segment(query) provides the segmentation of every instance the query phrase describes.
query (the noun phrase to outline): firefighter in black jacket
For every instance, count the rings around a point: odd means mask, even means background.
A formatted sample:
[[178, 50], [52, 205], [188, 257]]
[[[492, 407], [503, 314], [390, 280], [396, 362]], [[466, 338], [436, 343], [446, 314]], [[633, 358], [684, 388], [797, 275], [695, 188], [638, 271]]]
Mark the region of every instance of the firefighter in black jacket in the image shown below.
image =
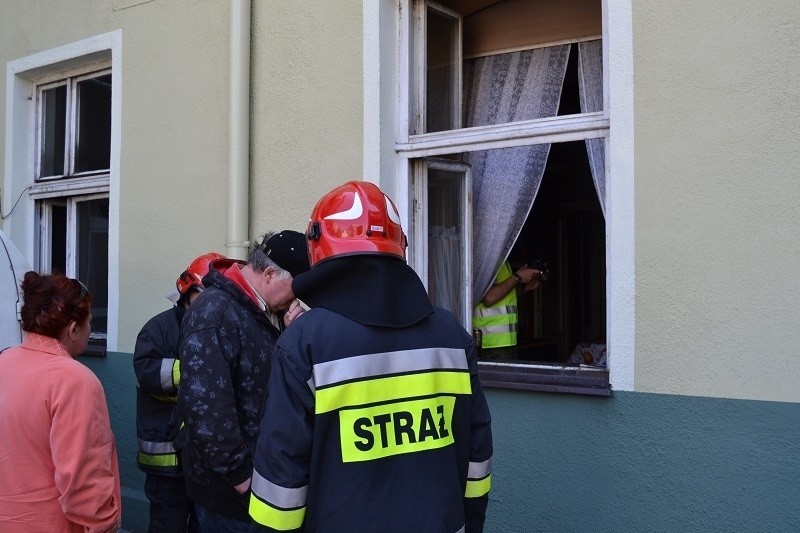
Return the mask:
[[470, 532], [482, 530], [491, 482], [492, 443], [489, 411], [477, 374], [477, 362], [473, 340], [449, 311], [431, 305], [421, 281], [405, 261], [406, 240], [395, 205], [374, 185], [367, 182], [350, 182], [323, 196], [313, 211], [307, 235], [311, 270], [293, 280], [294, 294], [312, 308], [286, 329], [278, 341], [255, 455], [250, 499], [251, 531], [395, 531]]
[[133, 361], [137, 382], [137, 432], [138, 446], [137, 463], [140, 469], [146, 473], [145, 493], [150, 503], [150, 533], [186, 532], [192, 506], [187, 496], [182, 470], [173, 443], [180, 425], [176, 404], [180, 373], [177, 349], [180, 336], [180, 328], [185, 310], [203, 288], [202, 279], [207, 273], [211, 262], [225, 257], [216, 253], [208, 253], [195, 258], [175, 282], [179, 297], [176, 306], [153, 317], [144, 326], [137, 337]]

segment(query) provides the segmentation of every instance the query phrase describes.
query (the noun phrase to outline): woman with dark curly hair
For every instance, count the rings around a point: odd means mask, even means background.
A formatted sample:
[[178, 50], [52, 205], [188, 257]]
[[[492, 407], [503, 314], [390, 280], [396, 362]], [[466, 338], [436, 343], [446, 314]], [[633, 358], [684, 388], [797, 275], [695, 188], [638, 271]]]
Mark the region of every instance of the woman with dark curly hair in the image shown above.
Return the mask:
[[36, 531], [97, 532], [116, 531], [120, 525], [121, 503], [117, 453], [102, 384], [89, 369], [73, 359], [86, 349], [91, 328], [91, 294], [80, 281], [60, 275], [40, 275], [35, 272], [27, 272], [22, 283], [24, 302], [21, 312], [23, 330], [27, 332], [22, 343], [0, 353], [0, 512], [0, 531]]

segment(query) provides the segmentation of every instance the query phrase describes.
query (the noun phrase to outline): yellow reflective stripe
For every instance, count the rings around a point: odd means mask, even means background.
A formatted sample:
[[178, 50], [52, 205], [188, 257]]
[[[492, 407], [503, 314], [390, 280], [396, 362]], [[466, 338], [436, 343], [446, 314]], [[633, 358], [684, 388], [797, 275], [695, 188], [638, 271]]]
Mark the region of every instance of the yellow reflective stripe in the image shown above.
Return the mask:
[[364, 380], [316, 390], [315, 414], [321, 414], [341, 408], [428, 395], [463, 394], [472, 394], [469, 373], [464, 371], [436, 371], [430, 372]]
[[172, 368], [172, 379], [175, 389], [179, 386], [181, 377], [180, 370], [180, 361], [177, 359], [175, 359]]
[[152, 455], [144, 453], [140, 451], [138, 453], [138, 459], [141, 464], [150, 466], [163, 467], [173, 467], [178, 465], [178, 459], [177, 454], [173, 453], [169, 454]]
[[305, 506], [297, 509], [287, 510], [278, 509], [259, 499], [255, 494], [251, 493], [249, 507], [249, 515], [258, 523], [276, 530], [283, 531], [297, 529], [302, 526], [304, 519], [306, 510]]
[[491, 485], [491, 475], [479, 480], [468, 480], [466, 485], [465, 496], [467, 498], [477, 498], [486, 495], [490, 491]]
[[372, 460], [397, 455], [447, 447], [454, 442], [451, 426], [455, 402], [455, 396], [441, 396], [379, 405], [360, 409], [346, 409], [339, 412], [342, 459], [344, 463]]
[[177, 401], [177, 396], [170, 396], [162, 394], [156, 394], [150, 393], [149, 396], [159, 401], [160, 401], [168, 403], [176, 403]]

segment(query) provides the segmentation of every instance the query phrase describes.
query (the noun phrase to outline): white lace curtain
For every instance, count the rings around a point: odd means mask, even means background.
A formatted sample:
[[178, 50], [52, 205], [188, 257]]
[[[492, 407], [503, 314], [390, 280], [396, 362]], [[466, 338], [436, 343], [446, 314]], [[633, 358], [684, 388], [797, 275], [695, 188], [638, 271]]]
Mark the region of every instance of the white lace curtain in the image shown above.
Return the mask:
[[429, 226], [428, 252], [429, 284], [428, 290], [431, 301], [437, 305], [449, 310], [460, 318], [462, 314], [462, 293], [459, 289], [459, 283], [463, 278], [460, 254], [463, 245], [461, 235], [456, 227], [445, 228], [440, 226]]
[[[549, 143], [529, 146], [481, 151], [468, 154], [473, 176], [474, 270], [473, 302], [478, 302], [491, 284], [500, 265], [509, 254], [530, 211], [541, 183], [550, 147]], [[465, 90], [465, 127], [505, 123], [553, 116], [557, 113], [571, 45], [561, 45], [473, 59], [465, 62], [464, 70]], [[578, 43], [579, 59], [578, 70], [581, 112], [602, 111], [602, 46], [600, 40]], [[605, 178], [604, 139], [589, 139], [586, 143], [591, 172], [602, 210], [605, 215]]]
[[[603, 110], [602, 41], [598, 40], [583, 42], [578, 44], [579, 59], [578, 70], [580, 103], [581, 111], [585, 113]], [[605, 216], [605, 139], [589, 139], [585, 141], [592, 176], [598, 196], [603, 214]]]
[[[508, 255], [531, 209], [542, 179], [549, 151], [549, 143], [529, 146], [498, 149], [469, 153], [468, 160], [472, 166], [473, 186], [473, 214], [474, 236], [473, 244], [474, 270], [473, 301], [477, 303], [491, 284], [500, 264]], [[499, 124], [545, 117], [556, 116], [569, 54], [569, 45], [557, 46], [477, 58], [464, 63], [464, 85], [465, 127]]]

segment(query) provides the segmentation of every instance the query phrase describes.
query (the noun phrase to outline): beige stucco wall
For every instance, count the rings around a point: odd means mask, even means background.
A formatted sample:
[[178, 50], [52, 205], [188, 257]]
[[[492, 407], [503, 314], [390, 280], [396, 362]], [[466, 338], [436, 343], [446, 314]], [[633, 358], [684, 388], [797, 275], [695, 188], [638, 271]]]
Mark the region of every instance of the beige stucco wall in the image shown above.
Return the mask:
[[[31, 2], [27, 0], [4, 0], [0, 9], [0, 64], [115, 30], [122, 29], [121, 131], [119, 233], [119, 351], [132, 351], [136, 334], [148, 317], [170, 305], [163, 295], [173, 288], [177, 276], [195, 255], [211, 250], [224, 252], [227, 157], [228, 2], [216, 0], [75, 0], [60, 2]], [[0, 123], [5, 124], [5, 104], [0, 112]], [[5, 102], [5, 82], [0, 87]]]
[[800, 5], [794, 0], [749, 1], [745, 0], [716, 0], [693, 2], [634, 0], [633, 9], [635, 149], [636, 329], [635, 381], [637, 390], [697, 395], [800, 402], [800, 326], [800, 208], [800, 116], [796, 110], [800, 95]]
[[253, 178], [251, 188], [252, 229], [255, 237], [267, 230], [290, 229], [305, 231], [311, 210], [318, 199], [331, 188], [351, 179], [362, 179], [363, 143], [362, 4], [351, 0], [325, 1], [304, 0], [293, 2], [254, 2], [253, 6], [251, 159]]

